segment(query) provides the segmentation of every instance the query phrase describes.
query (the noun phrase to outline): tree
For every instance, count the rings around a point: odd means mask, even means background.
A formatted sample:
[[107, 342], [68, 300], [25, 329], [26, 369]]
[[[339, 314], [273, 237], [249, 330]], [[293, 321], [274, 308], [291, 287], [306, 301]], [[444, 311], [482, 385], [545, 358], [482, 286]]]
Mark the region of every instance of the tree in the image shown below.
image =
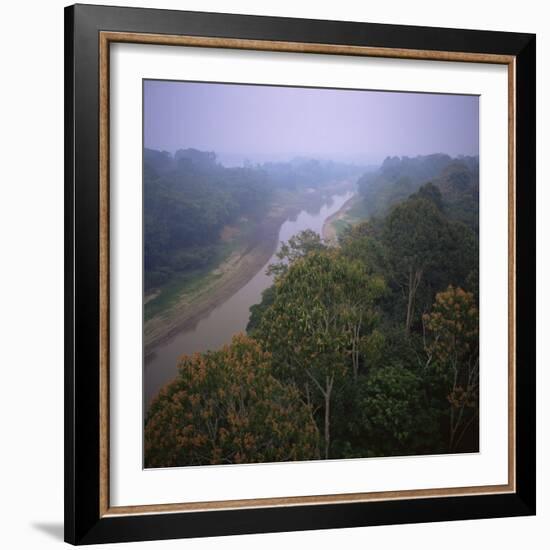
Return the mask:
[[380, 240], [379, 229], [372, 221], [364, 221], [351, 226], [345, 230], [339, 239], [339, 244], [344, 255], [348, 258], [361, 261], [369, 274], [385, 274], [388, 270], [386, 254], [383, 244]]
[[411, 198], [395, 207], [387, 217], [385, 223], [383, 238], [388, 250], [388, 260], [394, 281], [403, 289], [406, 299], [406, 307], [405, 330], [409, 333], [413, 320], [415, 305], [415, 298], [419, 287], [427, 270], [439, 264], [444, 256], [448, 239], [448, 229], [446, 221], [442, 214], [432, 202], [423, 198]]
[[467, 226], [460, 222], [452, 221], [448, 223], [449, 231], [449, 237], [447, 241], [449, 244], [443, 265], [447, 272], [447, 280], [452, 282], [455, 286], [463, 287], [472, 271], [477, 271], [479, 263], [479, 247], [477, 235]]
[[236, 224], [243, 215], [252, 223], [257, 223], [265, 217], [266, 210], [270, 207], [273, 189], [267, 180], [266, 174], [260, 169], [239, 167], [227, 168], [218, 163], [214, 153], [190, 149], [177, 151], [174, 156], [169, 153], [144, 149], [144, 282], [146, 291], [161, 286], [177, 273], [193, 272], [211, 262], [220, 251], [221, 243], [220, 235], [225, 225]]
[[403, 366], [389, 365], [375, 369], [362, 379], [357, 392], [356, 419], [355, 423], [363, 441], [363, 452], [368, 456], [377, 456], [406, 455], [433, 452], [438, 448], [438, 412], [428, 406], [423, 380], [418, 371], [409, 370]]
[[441, 192], [438, 186], [433, 184], [432, 182], [428, 182], [421, 186], [415, 194], [411, 195], [411, 198], [423, 198], [428, 200], [432, 202], [438, 209], [438, 210], [443, 211], [443, 201]]
[[281, 383], [273, 377], [269, 354], [263, 351], [257, 342], [243, 335], [236, 335], [231, 344], [218, 351], [181, 357], [177, 379], [163, 388], [151, 406], [145, 423], [145, 467], [162, 467], [192, 465], [267, 462], [314, 459], [318, 457], [318, 431], [309, 407], [302, 402], [297, 389]]
[[327, 247], [323, 242], [319, 234], [310, 229], [306, 229], [291, 237], [288, 242], [281, 242], [281, 246], [276, 255], [279, 261], [269, 265], [267, 273], [276, 277], [283, 275], [287, 272], [289, 266], [298, 259], [303, 257], [310, 252], [323, 250]]
[[368, 276], [360, 262], [349, 260], [333, 249], [312, 252], [294, 261], [285, 273], [276, 280], [276, 295], [273, 305], [264, 313], [256, 335], [271, 352], [278, 375], [300, 387], [307, 403], [324, 411], [324, 457], [329, 458], [330, 442], [330, 408], [334, 390], [351, 369], [356, 377], [359, 369], [360, 353], [377, 321], [373, 306], [385, 288], [382, 278]]
[[456, 450], [467, 431], [477, 417], [478, 407], [479, 363], [478, 314], [473, 294], [450, 285], [446, 291], [438, 293], [431, 313], [423, 315], [423, 323], [425, 331], [425, 348], [427, 356], [427, 367], [435, 370], [445, 383], [448, 391], [447, 399], [450, 405], [449, 426], [449, 451]]
[[253, 335], [255, 330], [257, 329], [260, 324], [262, 317], [265, 312], [274, 302], [276, 294], [276, 289], [273, 284], [262, 292], [262, 298], [260, 303], [252, 305], [249, 309], [250, 313], [249, 320], [246, 327], [246, 334]]

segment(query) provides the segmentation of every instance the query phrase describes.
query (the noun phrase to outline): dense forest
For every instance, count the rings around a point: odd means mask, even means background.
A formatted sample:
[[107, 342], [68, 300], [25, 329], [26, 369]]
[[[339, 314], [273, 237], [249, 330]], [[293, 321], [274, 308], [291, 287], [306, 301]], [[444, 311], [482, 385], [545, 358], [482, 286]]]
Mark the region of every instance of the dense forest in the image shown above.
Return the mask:
[[144, 284], [146, 292], [162, 286], [178, 274], [190, 272], [211, 265], [220, 256], [221, 234], [224, 226], [245, 220], [249, 231], [263, 219], [275, 199], [285, 192], [315, 188], [332, 181], [357, 173], [358, 167], [339, 163], [303, 158], [298, 158], [286, 163], [267, 163], [260, 165], [247, 164], [242, 167], [226, 167], [218, 162], [215, 153], [192, 149], [178, 150], [173, 154], [145, 148], [143, 165], [144, 185]]
[[[270, 269], [275, 283], [264, 291], [262, 302], [252, 307], [246, 334], [239, 334], [221, 350], [181, 357], [177, 378], [163, 388], [150, 407], [145, 424], [145, 466], [150, 467], [429, 454], [478, 451], [478, 419], [478, 158], [433, 155], [413, 158], [388, 157], [378, 171], [363, 175], [358, 182], [361, 207], [367, 213], [364, 220], [349, 226], [340, 233], [337, 246], [329, 246], [315, 232], [303, 231], [283, 245]], [[163, 187], [168, 190], [175, 172], [156, 171], [155, 178], [165, 178]], [[260, 187], [266, 183], [259, 177], [248, 182]], [[232, 216], [219, 205], [212, 206], [213, 210]], [[222, 193], [219, 204], [231, 199]], [[273, 177], [266, 166], [264, 177]]]
[[173, 156], [168, 153], [146, 149], [144, 156], [144, 270], [146, 291], [167, 282], [174, 273], [196, 269], [208, 264], [216, 255], [220, 232], [225, 225], [234, 221], [240, 216], [261, 217], [269, 203], [269, 188], [265, 174], [260, 171], [249, 168], [225, 168], [217, 163], [214, 154], [191, 149], [177, 151]]
[[479, 212], [479, 157], [463, 156], [452, 158], [444, 153], [424, 156], [412, 157], [387, 157], [377, 171], [364, 174], [358, 181], [359, 192], [364, 200], [365, 212], [367, 217], [386, 214], [391, 207], [404, 200], [428, 181], [436, 186], [445, 199], [445, 210], [448, 217], [463, 222], [477, 232]]

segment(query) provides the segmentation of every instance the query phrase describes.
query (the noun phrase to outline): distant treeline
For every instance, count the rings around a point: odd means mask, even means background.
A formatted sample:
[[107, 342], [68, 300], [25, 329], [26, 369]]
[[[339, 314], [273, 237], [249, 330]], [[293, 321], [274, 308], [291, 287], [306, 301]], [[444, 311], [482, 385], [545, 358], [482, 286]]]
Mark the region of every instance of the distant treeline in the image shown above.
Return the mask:
[[221, 232], [224, 226], [232, 224], [245, 217], [252, 226], [265, 216], [278, 190], [299, 191], [308, 187], [316, 187], [358, 171], [357, 167], [308, 159], [296, 159], [288, 163], [270, 163], [240, 167], [225, 167], [218, 163], [215, 153], [193, 149], [179, 150], [174, 154], [145, 148], [143, 165], [144, 183], [144, 266], [146, 291], [164, 285], [176, 273], [184, 273], [208, 266], [216, 256]]
[[273, 186], [279, 189], [283, 189], [291, 191], [298, 191], [305, 188], [317, 188], [334, 181], [347, 178], [360, 176], [362, 170], [360, 166], [330, 161], [323, 161], [303, 157], [299, 157], [287, 162], [267, 162], [256, 167], [266, 173]]
[[[479, 449], [478, 383], [479, 379], [478, 317], [477, 159], [436, 155], [411, 159], [387, 159], [379, 172], [361, 179], [361, 192], [377, 204], [374, 217], [349, 227], [340, 237], [338, 247], [329, 246], [310, 230], [296, 235], [280, 249], [277, 262], [270, 267], [276, 281], [264, 292], [262, 302], [252, 308], [247, 334], [238, 336], [221, 350], [181, 358], [177, 380], [165, 387], [150, 407], [145, 426], [145, 462], [147, 467], [444, 453], [449, 452], [473, 452]], [[406, 186], [409, 194], [395, 196]]]
[[453, 158], [442, 153], [424, 156], [412, 157], [387, 157], [377, 171], [364, 174], [358, 181], [359, 192], [364, 199], [365, 210], [369, 216], [378, 216], [386, 214], [391, 207], [406, 198], [428, 182], [436, 186], [444, 199], [446, 215], [455, 220], [461, 221], [477, 232], [479, 216], [479, 157], [463, 156]]

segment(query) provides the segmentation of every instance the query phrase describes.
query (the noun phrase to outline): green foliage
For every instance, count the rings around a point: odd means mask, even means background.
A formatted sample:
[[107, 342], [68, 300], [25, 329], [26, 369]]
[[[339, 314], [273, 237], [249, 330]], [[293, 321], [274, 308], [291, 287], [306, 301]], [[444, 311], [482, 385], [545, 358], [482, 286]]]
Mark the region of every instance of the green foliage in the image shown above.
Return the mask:
[[374, 370], [362, 380], [358, 388], [356, 425], [359, 429], [363, 440], [368, 443], [364, 449], [366, 456], [382, 456], [424, 454], [439, 450], [438, 440], [438, 412], [429, 408], [423, 380], [418, 372], [399, 366], [390, 365]]
[[478, 269], [479, 261], [479, 248], [477, 235], [467, 226], [461, 222], [453, 221], [448, 222], [448, 236], [445, 243], [446, 247], [446, 252], [437, 270], [439, 277], [439, 281], [437, 285], [437, 290], [443, 290], [451, 281], [454, 285], [463, 287], [477, 285], [477, 281], [471, 278], [473, 273]]
[[337, 250], [329, 249], [323, 251], [313, 252], [293, 263], [286, 274], [276, 282], [276, 295], [273, 305], [264, 313], [257, 335], [274, 355], [277, 366], [286, 376], [301, 384], [306, 383], [313, 373], [320, 379], [338, 372], [344, 373], [351, 365], [351, 355], [353, 346], [358, 344], [362, 329], [369, 329], [376, 321], [375, 303], [385, 290], [383, 278], [368, 275], [360, 262], [344, 258]]
[[444, 208], [449, 219], [460, 222], [468, 227], [477, 234], [479, 231], [479, 168], [477, 160], [470, 157], [464, 157], [450, 163], [434, 182], [439, 188], [442, 194], [444, 201]]
[[369, 216], [375, 215], [382, 216], [386, 214], [391, 207], [406, 199], [422, 185], [429, 181], [434, 181], [453, 160], [449, 155], [439, 154], [420, 156], [412, 158], [408, 157], [387, 157], [377, 171], [364, 174], [358, 181], [359, 192], [363, 198]]
[[322, 250], [326, 248], [319, 235], [311, 230], [307, 229], [291, 237], [288, 242], [282, 242], [280, 248], [276, 254], [278, 261], [268, 267], [268, 274], [272, 274], [276, 277], [283, 275], [287, 272], [289, 265], [298, 259], [305, 256], [309, 253]]
[[[384, 456], [473, 451], [478, 449], [479, 348], [478, 343], [478, 158], [434, 155], [412, 159], [389, 157], [379, 171], [366, 174], [358, 183], [363, 199], [353, 206], [355, 219], [345, 221], [336, 246], [327, 246], [315, 232], [305, 231], [283, 243], [270, 270], [275, 283], [263, 292], [261, 302], [252, 307], [246, 337], [240, 336], [222, 350], [182, 358], [177, 379], [163, 390], [152, 405], [146, 423], [146, 465], [151, 466]], [[270, 164], [231, 173], [216, 164], [214, 155], [188, 150], [173, 155], [151, 152], [146, 174], [157, 186], [150, 204], [158, 209], [150, 234], [154, 242], [163, 243], [170, 260], [163, 259], [148, 270], [153, 285], [165, 283], [178, 270], [192, 274], [219, 254], [219, 233], [223, 225], [243, 216], [253, 219], [267, 199], [261, 192], [264, 177], [292, 191], [298, 185], [317, 185], [321, 164], [304, 161]], [[163, 213], [176, 196], [176, 204], [171, 206], [182, 226], [166, 224]], [[188, 242], [169, 248], [173, 231], [185, 231]], [[202, 224], [196, 233], [186, 231], [185, 223]], [[203, 189], [212, 194], [213, 203], [205, 207]], [[204, 210], [205, 218], [197, 222], [192, 209]], [[194, 177], [181, 180], [182, 171]]]
[[382, 278], [368, 275], [360, 262], [348, 259], [334, 249], [313, 251], [293, 261], [286, 272], [276, 280], [276, 293], [274, 302], [263, 315], [256, 336], [272, 354], [276, 375], [300, 387], [305, 401], [324, 410], [325, 457], [328, 458], [330, 449], [330, 409], [333, 393], [350, 372], [357, 379], [362, 360], [361, 350], [366, 349], [377, 319], [374, 304], [384, 291], [385, 285]]
[[145, 424], [145, 466], [149, 468], [209, 464], [225, 464], [315, 459], [318, 455], [318, 432], [309, 408], [300, 399], [296, 389], [273, 378], [269, 354], [265, 353], [256, 342], [242, 335], [234, 336], [232, 343], [219, 351], [181, 357], [177, 379], [163, 388], [151, 405]]
[[364, 174], [358, 181], [359, 192], [363, 199], [363, 209], [367, 217], [375, 215], [384, 216], [395, 205], [405, 200], [410, 196], [429, 200], [445, 213], [449, 220], [459, 221], [477, 233], [479, 226], [479, 158], [462, 156], [454, 159], [446, 155], [437, 154], [412, 158], [406, 157], [388, 157], [377, 171]]
[[342, 254], [348, 258], [357, 260], [361, 262], [368, 273], [373, 274], [384, 274], [388, 272], [388, 264], [387, 251], [380, 239], [380, 235], [375, 225], [369, 221], [366, 221], [353, 225], [346, 229], [339, 238], [339, 244], [341, 248]]
[[421, 198], [411, 198], [393, 208], [384, 223], [383, 241], [387, 249], [388, 264], [393, 282], [401, 288], [406, 299], [404, 320], [405, 330], [409, 331], [415, 319], [416, 294], [425, 277], [426, 273], [440, 265], [447, 252], [449, 238], [447, 222], [439, 210], [431, 201]]
[[428, 182], [420, 187], [417, 192], [411, 195], [410, 198], [416, 198], [425, 199], [431, 201], [441, 212], [444, 209], [443, 200], [441, 192], [439, 188], [431, 182]]
[[[467, 342], [457, 334], [450, 335], [448, 323], [437, 324], [437, 319], [445, 318], [461, 327], [467, 325], [466, 320], [457, 321], [455, 308], [467, 308], [472, 319], [477, 319], [478, 246], [474, 223], [467, 225], [458, 219], [455, 199], [471, 189], [475, 161], [452, 163], [443, 158], [438, 170], [447, 163], [444, 194], [434, 183], [428, 183], [390, 208], [386, 216], [353, 224], [341, 232], [338, 249], [328, 249], [312, 236], [295, 238], [282, 249], [276, 283], [261, 304], [261, 315], [255, 313], [255, 335], [272, 354], [276, 376], [299, 387], [304, 399], [313, 406], [319, 431], [325, 431], [325, 456], [335, 457], [382, 456], [476, 450], [478, 331], [471, 326], [467, 332], [471, 340]], [[396, 188], [411, 188], [410, 180], [400, 177], [395, 182]], [[465, 372], [459, 366], [449, 367], [450, 356], [469, 366]], [[442, 310], [442, 300], [452, 301], [453, 312]], [[359, 312], [362, 319], [360, 329], [355, 332]], [[447, 350], [447, 362], [443, 361], [442, 350]], [[390, 286], [376, 285], [386, 279]], [[355, 299], [362, 305], [353, 307]]]
[[[472, 400], [465, 400], [461, 385], [450, 385], [448, 367], [442, 368], [432, 359], [434, 342], [452, 349], [443, 333], [436, 335], [430, 312], [439, 313], [441, 299], [449, 283], [472, 290], [465, 294], [469, 306], [476, 307], [478, 251], [477, 237], [471, 228], [453, 218], [438, 188], [427, 183], [412, 195], [394, 206], [385, 217], [357, 223], [349, 227], [340, 235], [338, 249], [327, 248], [313, 235], [296, 237], [284, 246], [276, 282], [254, 312], [254, 334], [272, 354], [276, 377], [300, 387], [304, 399], [314, 407], [319, 432], [325, 431], [325, 450], [332, 457], [381, 456], [446, 452], [450, 448], [449, 439], [453, 438], [453, 450], [467, 451], [476, 448], [475, 426], [476, 402], [464, 412], [452, 412], [451, 402], [472, 405]], [[456, 358], [473, 344], [457, 340]], [[477, 365], [478, 350], [470, 347], [469, 365]], [[352, 330], [361, 310], [361, 326], [356, 339]], [[362, 293], [369, 290], [377, 289], [369, 298], [362, 298]], [[354, 311], [347, 321], [340, 315]], [[363, 300], [362, 306], [354, 308], [352, 303]], [[376, 286], [386, 279], [390, 286]], [[477, 333], [471, 332], [476, 343]]]
[[449, 286], [446, 291], [438, 293], [431, 313], [423, 315], [423, 320], [427, 334], [425, 347], [427, 356], [427, 367], [433, 370], [447, 388], [447, 398], [450, 409], [449, 413], [450, 419], [449, 450], [453, 451], [457, 449], [462, 439], [477, 417], [478, 405], [479, 363], [478, 314], [473, 295], [460, 288]]
[[411, 271], [424, 271], [438, 265], [446, 252], [447, 236], [447, 225], [445, 219], [432, 202], [421, 198], [411, 198], [396, 206], [387, 217], [384, 224], [383, 242], [387, 248], [390, 265], [397, 280], [405, 279], [405, 284], [408, 284], [408, 278]]
[[206, 153], [191, 149], [178, 151], [174, 156], [145, 149], [144, 161], [144, 262], [146, 290], [164, 285], [176, 273], [188, 272], [208, 265], [219, 252], [221, 232], [225, 225], [234, 224], [242, 215], [251, 219], [260, 219], [268, 208], [271, 194], [266, 175], [261, 170], [248, 168], [226, 168], [218, 164], [214, 153]]
[[[475, 281], [470, 277], [478, 263], [478, 246], [475, 234], [463, 223], [449, 220], [436, 204], [438, 195], [434, 190], [428, 187], [426, 192], [416, 194], [393, 208], [384, 221], [381, 239], [386, 250], [387, 266], [390, 280], [403, 292], [402, 308], [405, 328], [408, 332], [414, 323], [419, 321], [418, 308], [424, 311], [430, 307], [436, 292], [443, 289], [451, 282], [460, 286], [472, 285]], [[435, 199], [421, 198], [421, 195], [432, 195]]]
[[263, 291], [261, 302], [250, 307], [250, 315], [246, 330], [247, 334], [252, 335], [259, 326], [263, 315], [273, 303], [275, 301], [276, 289], [274, 284]]
[[226, 226], [235, 227], [245, 220], [248, 228], [253, 228], [262, 222], [278, 195], [300, 192], [325, 185], [349, 177], [357, 177], [361, 168], [351, 165], [307, 159], [295, 159], [291, 162], [256, 165], [247, 164], [243, 167], [225, 167], [218, 163], [215, 153], [191, 149], [179, 150], [173, 154], [144, 148], [144, 176], [143, 180], [144, 206], [144, 286], [146, 291], [160, 288], [184, 274], [208, 267], [218, 257], [223, 246], [222, 232]]

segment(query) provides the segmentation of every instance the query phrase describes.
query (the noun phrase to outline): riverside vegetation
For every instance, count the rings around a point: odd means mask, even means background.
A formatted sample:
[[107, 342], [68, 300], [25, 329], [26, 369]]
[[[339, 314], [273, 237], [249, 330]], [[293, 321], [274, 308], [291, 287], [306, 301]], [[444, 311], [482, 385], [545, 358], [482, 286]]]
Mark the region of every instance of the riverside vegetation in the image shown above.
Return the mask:
[[[333, 196], [350, 191], [362, 170], [357, 166], [299, 158], [283, 163], [247, 164], [243, 167], [225, 167], [218, 163], [214, 154], [190, 149], [177, 151], [175, 155], [147, 149], [144, 156], [144, 348], [147, 362], [171, 337], [193, 330], [197, 323], [238, 291], [265, 266], [277, 247], [279, 230], [284, 221], [304, 210], [315, 212]], [[245, 322], [237, 330], [244, 330]], [[187, 348], [180, 353], [191, 351]]]
[[[221, 349], [180, 358], [177, 378], [165, 386], [151, 404], [145, 420], [145, 467], [158, 467], [429, 454], [478, 451], [478, 420], [479, 360], [478, 337], [478, 158], [435, 155], [411, 158], [388, 157], [378, 170], [358, 177], [358, 194], [353, 204], [338, 221], [337, 243], [325, 243], [319, 235], [308, 230], [292, 237], [278, 252], [278, 261], [270, 266], [274, 284], [263, 292], [261, 303], [252, 307], [246, 334], [238, 334]], [[153, 204], [164, 217], [151, 212], [145, 221], [145, 286], [151, 289], [189, 266], [211, 261], [222, 225], [243, 216], [261, 216], [269, 206], [268, 181], [277, 173], [279, 184], [297, 185], [295, 175], [284, 180], [285, 166], [257, 168], [219, 169], [217, 186], [185, 164], [189, 190], [178, 192], [175, 173], [146, 180], [145, 194], [154, 194]], [[345, 168], [334, 164], [328, 177], [327, 166], [317, 165], [319, 173], [302, 186], [330, 178]], [[186, 208], [181, 218], [169, 209]], [[176, 163], [177, 157], [161, 159], [163, 163]], [[185, 152], [179, 162], [188, 162]]]

